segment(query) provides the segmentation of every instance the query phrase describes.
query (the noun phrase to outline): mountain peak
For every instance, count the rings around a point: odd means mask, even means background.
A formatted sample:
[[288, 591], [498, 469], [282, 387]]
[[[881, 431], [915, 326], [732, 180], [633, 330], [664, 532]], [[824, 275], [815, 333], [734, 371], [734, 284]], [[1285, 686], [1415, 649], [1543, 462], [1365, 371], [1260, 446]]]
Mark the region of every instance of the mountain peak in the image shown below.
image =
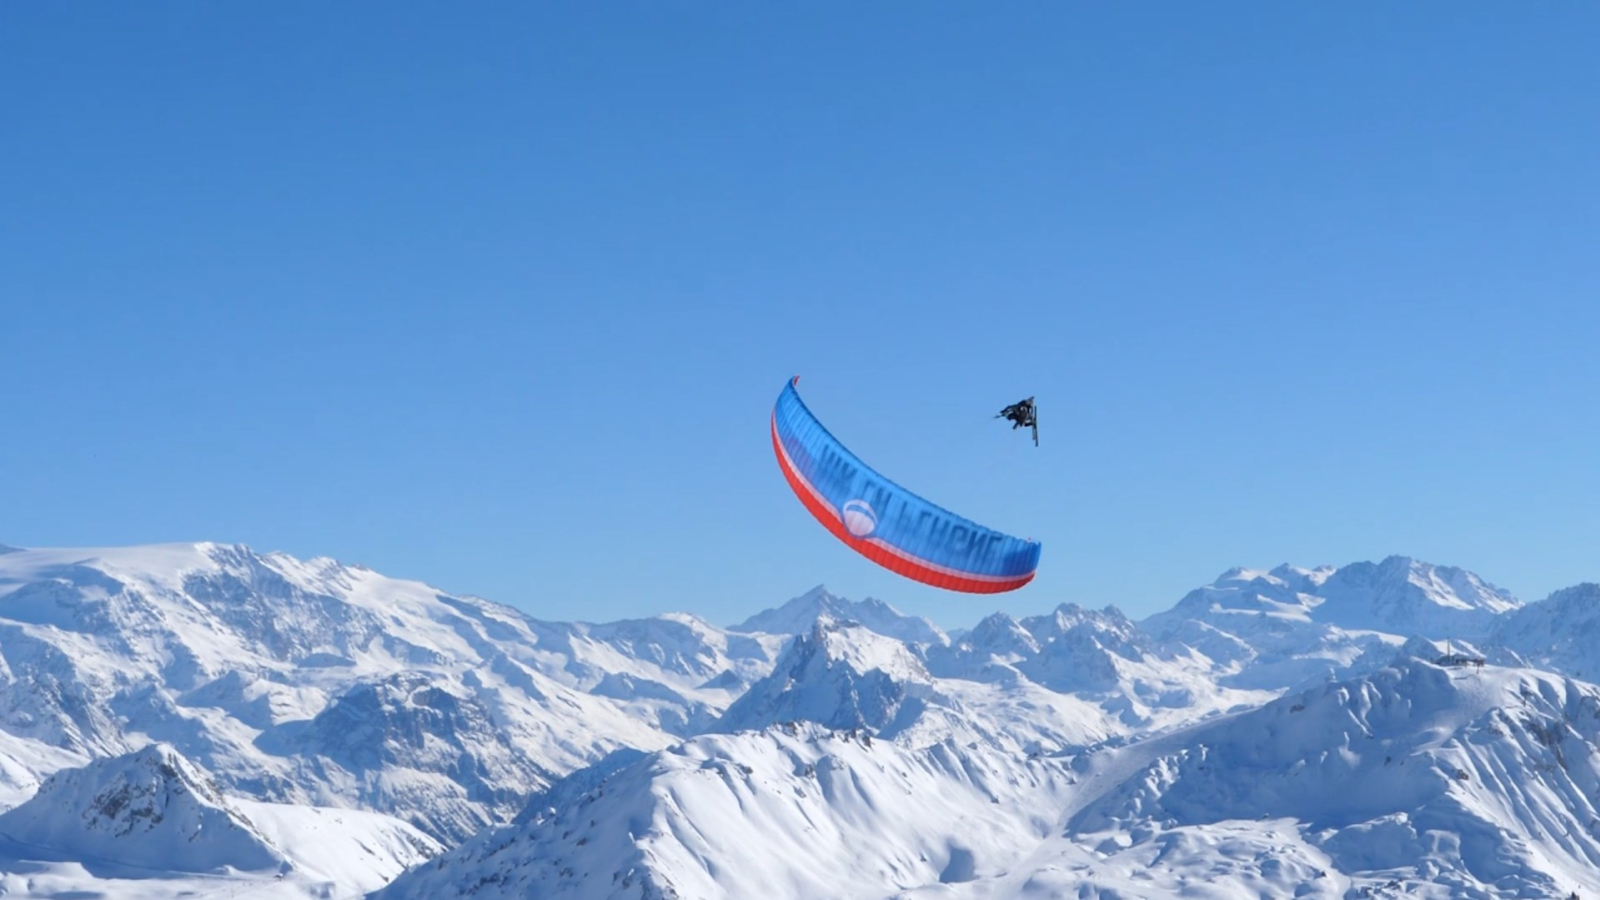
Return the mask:
[[841, 621], [852, 621], [880, 634], [910, 643], [943, 644], [949, 640], [944, 633], [925, 618], [905, 615], [883, 601], [871, 598], [856, 602], [834, 594], [820, 585], [774, 609], [768, 609], [730, 627], [730, 631], [745, 633], [790, 634], [808, 634], [816, 622], [823, 617]]
[[287, 858], [243, 813], [224, 797], [212, 779], [168, 744], [153, 744], [121, 756], [94, 760], [83, 767], [63, 770], [48, 778], [31, 800], [0, 816], [0, 830], [16, 839], [85, 858], [123, 860], [145, 867], [204, 873], [226, 866], [247, 871], [282, 867]]
[[[847, 664], [860, 674], [876, 669], [895, 675], [920, 679], [928, 677], [921, 663], [902, 641], [878, 633], [854, 621], [833, 619], [825, 616], [819, 618], [808, 637], [809, 643], [830, 660]], [[797, 644], [806, 642], [808, 638], [802, 638]]]
[[1215, 587], [1232, 587], [1242, 584], [1255, 584], [1297, 592], [1310, 592], [1325, 581], [1336, 569], [1331, 566], [1320, 566], [1308, 569], [1285, 562], [1270, 569], [1263, 569], [1239, 566], [1231, 568], [1217, 577], [1211, 585]]
[[1248, 617], [1260, 615], [1289, 622], [1405, 635], [1420, 634], [1438, 638], [1483, 636], [1496, 615], [1519, 607], [1518, 599], [1474, 574], [1458, 568], [1441, 566], [1394, 554], [1379, 562], [1359, 561], [1336, 568], [1325, 566], [1309, 569], [1283, 564], [1269, 570], [1234, 567], [1207, 586], [1190, 592], [1172, 610], [1149, 617], [1144, 623], [1162, 637], [1173, 632], [1179, 622], [1192, 618], [1210, 622], [1226, 630], [1242, 627]]
[[1396, 554], [1376, 563], [1356, 561], [1331, 573], [1317, 591], [1328, 600], [1318, 610], [1318, 617], [1346, 628], [1367, 628], [1398, 633], [1423, 633], [1438, 637], [1483, 635], [1495, 616], [1521, 606], [1515, 597], [1474, 574], [1455, 567], [1436, 565]]
[[[517, 610], [341, 564], [325, 557], [306, 561], [284, 553], [259, 554], [244, 545], [204, 542], [133, 547], [32, 549], [0, 555], [0, 705], [6, 710], [0, 748], [0, 806], [17, 803], [6, 788], [25, 779], [30, 791], [48, 773], [89, 756], [113, 756], [160, 736], [216, 778], [234, 795], [262, 801], [323, 802], [393, 815], [451, 842], [516, 811], [530, 792], [622, 745], [652, 749], [715, 720], [736, 693], [768, 672], [784, 639], [768, 635], [731, 635], [682, 615], [602, 625], [538, 621]], [[42, 747], [12, 767], [3, 745], [12, 738]]]
[[1536, 665], [1562, 672], [1572, 677], [1593, 681], [1600, 672], [1600, 584], [1582, 583], [1555, 592], [1543, 600], [1528, 604], [1497, 618], [1490, 635], [1490, 643], [1510, 650]]
[[1283, 562], [1269, 571], [1267, 575], [1293, 590], [1300, 592], [1310, 592], [1323, 583], [1336, 570], [1334, 566], [1324, 565], [1308, 569]]
[[947, 883], [975, 881], [1023, 856], [1018, 849], [1036, 844], [1071, 791], [1071, 776], [1063, 763], [945, 742], [916, 750], [846, 729], [830, 731], [802, 722], [772, 728], [698, 737], [616, 769], [601, 780], [584, 777], [561, 789], [571, 800], [552, 804], [514, 825], [487, 832], [428, 865], [415, 868], [374, 896], [374, 900], [419, 900], [446, 897], [504, 900], [527, 897], [608, 898], [802, 898], [949, 894]]
[[812, 721], [831, 728], [869, 728], [887, 735], [899, 732], [916, 720], [932, 692], [932, 679], [923, 664], [904, 643], [851, 622], [836, 621], [824, 615], [813, 626], [809, 634], [797, 636], [778, 659], [771, 674], [757, 682], [728, 708], [718, 724], [718, 731], [757, 730], [781, 722], [799, 720]]
[[1267, 574], [1266, 570], [1242, 566], [1234, 566], [1224, 571], [1214, 579], [1213, 584], [1220, 585], [1230, 582], [1248, 582], [1256, 580]]
[[[1080, 844], [1100, 848], [1090, 889], [1102, 889], [1108, 876], [1150, 872], [1133, 895], [1166, 897], [1182, 894], [1181, 861], [1149, 870], [1149, 855], [1212, 836], [1248, 820], [1260, 823], [1256, 839], [1227, 830], [1227, 840], [1262, 846], [1262, 867], [1215, 874], [1208, 880], [1217, 893], [1336, 896], [1567, 896], [1575, 884], [1587, 898], [1600, 848], [1586, 803], [1569, 801], [1571, 785], [1592, 783], [1597, 773], [1593, 744], [1600, 736], [1596, 688], [1544, 673], [1495, 667], [1471, 673], [1404, 658], [1370, 675], [1324, 684], [1190, 731], [1177, 742], [1156, 741], [1127, 751], [1114, 768], [1130, 776], [1071, 817], [1064, 831]], [[1332, 870], [1350, 879], [1325, 893], [1294, 890], [1320, 881]], [[1059, 881], [1046, 878], [1040, 893], [1058, 888]], [[1281, 831], [1271, 823], [1285, 821], [1296, 825]]]
[[996, 612], [986, 617], [965, 636], [962, 643], [986, 654], [1020, 658], [1037, 653], [1039, 649], [1038, 640], [1015, 618], [1003, 612]]
[[1119, 644], [1139, 644], [1142, 640], [1136, 625], [1114, 606], [1110, 605], [1101, 610], [1091, 610], [1072, 603], [1062, 603], [1049, 614], [1023, 619], [1019, 624], [1042, 644], [1075, 632], [1096, 633]]

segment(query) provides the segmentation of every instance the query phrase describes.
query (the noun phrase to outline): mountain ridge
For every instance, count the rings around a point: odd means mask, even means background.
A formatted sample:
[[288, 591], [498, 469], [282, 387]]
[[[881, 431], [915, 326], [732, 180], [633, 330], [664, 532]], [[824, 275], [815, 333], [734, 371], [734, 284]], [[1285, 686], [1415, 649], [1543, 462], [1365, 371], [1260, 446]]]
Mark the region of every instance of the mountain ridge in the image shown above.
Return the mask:
[[[870, 824], [829, 851], [851, 855], [877, 830], [914, 829], [922, 858], [897, 861], [898, 883], [848, 864], [820, 883], [781, 869], [820, 890], [846, 890], [851, 882], [915, 896], [983, 896], [1006, 885], [1001, 870], [1059, 852], [1070, 869], [1101, 853], [1108, 873], [1159, 847], [1198, 867], [1230, 839], [1250, 848], [1289, 847], [1280, 872], [1238, 868], [1239, 885], [1339, 871], [1328, 883], [1381, 888], [1368, 844], [1350, 849], [1308, 832], [1298, 812], [1259, 800], [1228, 807], [1278, 815], [1271, 827], [1199, 820], [1174, 826], [1112, 810], [1051, 825], [1038, 800], [1061, 816], [1091, 808], [1089, 784], [1148, 784], [1140, 810], [1175, 804], [1201, 779], [1186, 737], [1246, 716], [1264, 724], [1306, 721], [1285, 708], [1337, 685], [1380, 684], [1390, 671], [1432, 666], [1447, 641], [1490, 662], [1485, 684], [1532, 665], [1571, 676], [1600, 670], [1600, 586], [1579, 584], [1527, 605], [1473, 573], [1399, 556], [1344, 566], [1233, 568], [1164, 611], [1135, 622], [1113, 605], [1095, 611], [1068, 602], [1029, 616], [995, 612], [951, 633], [876, 600], [852, 601], [818, 587], [725, 630], [687, 612], [606, 623], [544, 621], [517, 609], [321, 557], [304, 560], [226, 543], [81, 550], [20, 550], [0, 555], [0, 810], [22, 802], [55, 772], [164, 747], [206, 772], [232, 804], [289, 835], [335, 826], [336, 812], [289, 818], [286, 810], [344, 808], [358, 815], [397, 816], [452, 847], [549, 825], [551, 804], [595, 805], [619, 777], [643, 792], [719, 774], [767, 784], [704, 797], [708, 810], [760, 801], [776, 823], [847, 814]], [[817, 766], [842, 739], [926, 776], [922, 790], [943, 791], [950, 776], [961, 816], [997, 802], [1035, 811], [990, 823], [1009, 838], [975, 845], [967, 831], [921, 822], [891, 778], [871, 790], [878, 808], [770, 804], [818, 787], [766, 762], [745, 774], [735, 755]], [[709, 864], [728, 874], [750, 861], [731, 853], [741, 832], [724, 811], [699, 824], [706, 848], [684, 840], [672, 806], [634, 796], [628, 816], [652, 821], [594, 865], [615, 865], [632, 890], [684, 891]], [[1549, 705], [1523, 715], [1572, 762], [1595, 745], [1590, 728], [1570, 732]], [[1550, 850], [1567, 868], [1540, 882], [1528, 860], [1493, 877], [1543, 889], [1560, 884], [1590, 851], [1570, 842]], [[1044, 770], [1055, 773], [1037, 798], [971, 785], [979, 769], [1036, 786]], [[511, 883], [509, 873], [454, 871], [489, 858], [449, 853], [437, 878]], [[1445, 855], [1401, 878], [1433, 891], [1459, 858]], [[1534, 694], [1588, 694], [1535, 673], [1514, 676]], [[229, 865], [242, 879], [270, 871], [243, 846]], [[1463, 708], [1477, 701], [1433, 684], [1428, 695]], [[659, 878], [641, 876], [662, 853], [680, 860]], [[962, 776], [926, 761], [960, 750]], [[1493, 819], [1538, 844], [1530, 822]], [[577, 877], [571, 896], [610, 896]], [[1391, 826], [1354, 823], [1385, 840], [1397, 840]], [[1550, 762], [1530, 749], [1494, 759]], [[362, 873], [366, 885], [390, 871], [383, 862]], [[876, 770], [852, 749], [850, 771]], [[806, 865], [835, 866], [826, 856], [800, 854]], [[1395, 687], [1365, 689], [1410, 704]], [[1127, 894], [1122, 874], [1098, 883]], [[1494, 736], [1482, 722], [1468, 736], [1480, 742]], [[284, 897], [310, 884], [298, 875]]]

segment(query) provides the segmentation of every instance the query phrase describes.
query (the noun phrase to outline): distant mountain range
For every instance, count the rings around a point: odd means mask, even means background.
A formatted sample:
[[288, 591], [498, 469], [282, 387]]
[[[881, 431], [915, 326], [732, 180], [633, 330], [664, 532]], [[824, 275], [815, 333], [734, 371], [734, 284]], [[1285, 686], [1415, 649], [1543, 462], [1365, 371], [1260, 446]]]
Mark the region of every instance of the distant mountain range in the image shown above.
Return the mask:
[[[301, 560], [232, 544], [0, 552], [0, 811], [0, 890], [27, 897], [83, 891], [132, 896], [155, 885], [204, 897], [245, 886], [266, 896], [499, 897], [877, 897], [1182, 896], [1191, 884], [1215, 884], [1213, 896], [1551, 896], [1600, 891], [1600, 690], [1581, 680], [1600, 672], [1600, 585], [1578, 585], [1527, 605], [1469, 572], [1400, 557], [1333, 568], [1234, 569], [1144, 621], [1067, 604], [1037, 616], [988, 615], [954, 636], [876, 600], [850, 601], [820, 587], [726, 629], [680, 613], [606, 624], [546, 622], [507, 607], [323, 559]], [[1486, 667], [1440, 665], [1446, 646]]]

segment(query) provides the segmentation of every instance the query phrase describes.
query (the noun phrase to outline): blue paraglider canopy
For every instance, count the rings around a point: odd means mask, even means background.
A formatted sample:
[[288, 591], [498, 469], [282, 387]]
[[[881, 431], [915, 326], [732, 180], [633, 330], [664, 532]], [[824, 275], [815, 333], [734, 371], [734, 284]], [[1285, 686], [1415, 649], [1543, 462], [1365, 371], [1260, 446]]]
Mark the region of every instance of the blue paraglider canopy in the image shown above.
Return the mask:
[[772, 442], [781, 470], [800, 501], [825, 527], [848, 546], [877, 563], [904, 576], [945, 589], [975, 593], [996, 593], [1018, 589], [1034, 578], [1040, 556], [1041, 544], [995, 531], [957, 515], [909, 491], [867, 466], [828, 432], [801, 401], [796, 388], [798, 376], [788, 381], [775, 404], [771, 421]]

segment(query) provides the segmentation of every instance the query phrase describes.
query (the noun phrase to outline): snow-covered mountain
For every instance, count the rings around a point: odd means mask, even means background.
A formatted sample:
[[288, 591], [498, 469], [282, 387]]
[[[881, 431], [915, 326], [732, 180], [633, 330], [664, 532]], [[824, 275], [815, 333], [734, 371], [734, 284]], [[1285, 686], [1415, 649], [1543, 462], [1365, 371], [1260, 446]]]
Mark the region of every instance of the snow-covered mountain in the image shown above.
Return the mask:
[[[1333, 568], [1234, 569], [1144, 622], [1067, 603], [1027, 617], [995, 613], [950, 634], [878, 601], [853, 602], [818, 588], [725, 631], [683, 612], [607, 624], [557, 622], [325, 559], [302, 560], [231, 545], [198, 544], [102, 550], [11, 550], [0, 555], [0, 857], [0, 891], [35, 897], [101, 892], [121, 897], [346, 894], [379, 888], [405, 865], [457, 844], [387, 887], [383, 896], [836, 896], [840, 897], [1183, 896], [1205, 883], [1210, 896], [1533, 896], [1580, 888], [1596, 857], [1589, 816], [1600, 795], [1597, 689], [1577, 680], [1600, 670], [1600, 588], [1584, 584], [1526, 606], [1473, 574], [1400, 557]], [[1487, 667], [1439, 668], [1446, 647]]]
[[755, 731], [701, 737], [647, 756], [596, 783], [551, 791], [529, 822], [489, 831], [429, 865], [407, 873], [373, 899], [572, 897], [593, 898], [788, 898], [892, 896], [910, 886], [960, 882], [1001, 873], [1051, 832], [1057, 808], [1069, 798], [1074, 776], [1062, 761], [1024, 757], [946, 742], [915, 750], [856, 731], [839, 732], [793, 723]]
[[39, 749], [10, 757], [16, 760], [115, 755], [163, 740], [210, 771], [230, 791], [264, 801], [364, 808], [399, 816], [441, 839], [460, 840], [487, 823], [508, 820], [536, 790], [618, 748], [659, 748], [705, 726], [771, 666], [783, 637], [727, 634], [685, 614], [606, 625], [542, 622], [507, 607], [323, 559], [304, 561], [229, 545], [199, 544], [99, 550], [23, 550], [0, 555], [0, 730]]
[[750, 731], [802, 721], [840, 730], [857, 730], [916, 749], [952, 739], [966, 746], [978, 742], [1016, 754], [1036, 754], [1095, 743], [1128, 731], [1112, 713], [1092, 700], [1051, 690], [1022, 678], [981, 681], [933, 676], [917, 653], [922, 645], [907, 645], [854, 624], [823, 619], [788, 647], [769, 676], [758, 682], [727, 710], [714, 729], [720, 732]]
[[1448, 635], [1471, 639], [1485, 636], [1496, 617], [1521, 605], [1511, 594], [1462, 569], [1429, 564], [1402, 556], [1392, 556], [1379, 563], [1359, 562], [1340, 567], [1329, 574], [1315, 593], [1326, 600], [1313, 613], [1317, 619], [1348, 629], [1366, 629], [1405, 634]]
[[1300, 568], [1284, 564], [1269, 571], [1243, 568], [1230, 569], [1211, 584], [1187, 594], [1172, 610], [1152, 615], [1140, 623], [1143, 630], [1159, 641], [1194, 648], [1218, 664], [1221, 683], [1243, 688], [1280, 690], [1373, 670], [1387, 663], [1407, 638], [1482, 640], [1500, 617], [1521, 606], [1514, 596], [1458, 568], [1436, 566], [1401, 556], [1391, 556], [1380, 563], [1360, 562], [1341, 567]]
[[1510, 650], [1533, 665], [1582, 679], [1600, 681], [1600, 584], [1586, 583], [1557, 591], [1544, 600], [1535, 602], [1511, 612], [1497, 620], [1487, 640], [1492, 647]]
[[1282, 698], [1263, 707], [1132, 744], [1058, 757], [1025, 757], [952, 741], [921, 747], [796, 724], [692, 740], [567, 790], [558, 785], [528, 822], [491, 831], [400, 879], [376, 897], [385, 900], [444, 896], [617, 898], [628, 897], [1289, 897], [1554, 897], [1600, 889], [1600, 688], [1525, 669], [1448, 669], [1411, 659], [1371, 675]]
[[1172, 610], [1149, 617], [1143, 624], [1159, 632], [1172, 623], [1192, 618], [1222, 626], [1245, 617], [1262, 616], [1290, 621], [1310, 621], [1351, 631], [1380, 631], [1390, 633], [1454, 634], [1467, 639], [1484, 636], [1496, 617], [1521, 605], [1512, 595], [1459, 568], [1437, 566], [1402, 556], [1391, 556], [1379, 563], [1359, 562], [1340, 567], [1300, 568], [1285, 564], [1269, 571], [1244, 568], [1230, 569], [1211, 584], [1186, 595]]
[[13, 840], [80, 858], [101, 859], [181, 872], [205, 872], [229, 867], [246, 870], [282, 870], [289, 864], [286, 856], [238, 809], [223, 795], [219, 787], [169, 746], [154, 744], [124, 756], [98, 759], [82, 767], [61, 771], [50, 777], [30, 800], [0, 816], [0, 832]]
[[860, 627], [837, 623], [825, 617], [814, 625], [810, 634], [796, 639], [779, 659], [773, 672], [732, 704], [718, 723], [718, 731], [733, 732], [760, 729], [782, 721], [806, 721], [837, 729], [865, 729], [891, 738], [913, 725], [931, 702], [937, 702], [937, 690], [925, 667], [906, 644]]
[[[0, 876], [0, 890], [9, 895], [71, 896], [65, 886], [77, 882], [84, 897], [121, 877], [161, 884], [174, 895], [188, 891], [195, 875], [208, 882], [231, 881], [235, 890], [267, 883], [298, 896], [347, 895], [380, 887], [408, 867], [441, 853], [444, 847], [409, 825], [381, 814], [266, 803], [227, 797], [212, 778], [166, 744], [153, 744], [123, 756], [99, 759], [52, 775], [30, 800], [0, 815], [0, 872], [45, 871], [51, 876], [15, 886]], [[72, 865], [59, 864], [69, 860], [83, 871], [75, 879]]]
[[1005, 876], [963, 891], [925, 896], [981, 897], [1134, 896], [1153, 898], [1190, 896], [1198, 884], [1216, 897], [1563, 897], [1600, 891], [1600, 688], [1532, 670], [1448, 668], [1408, 659], [1366, 677], [1321, 686], [1240, 714], [1086, 760], [1079, 794], [1064, 806], [1061, 830]]
[[942, 644], [948, 641], [947, 636], [927, 619], [903, 614], [882, 601], [870, 598], [857, 602], [833, 594], [820, 585], [776, 608], [763, 611], [730, 628], [732, 632], [799, 635], [809, 633], [819, 620], [846, 621], [854, 622], [877, 633], [911, 644]]
[[930, 646], [923, 650], [930, 672], [955, 684], [970, 682], [1012, 687], [1036, 685], [1050, 696], [1069, 696], [1094, 705], [1115, 723], [1110, 730], [1130, 734], [1151, 731], [1241, 705], [1255, 705], [1271, 698], [1270, 692], [1226, 686], [1218, 682], [1216, 662], [1189, 647], [1174, 643], [1159, 644], [1113, 606], [1097, 612], [1065, 603], [1048, 614], [1017, 620], [1003, 613], [994, 613], [949, 646]]

